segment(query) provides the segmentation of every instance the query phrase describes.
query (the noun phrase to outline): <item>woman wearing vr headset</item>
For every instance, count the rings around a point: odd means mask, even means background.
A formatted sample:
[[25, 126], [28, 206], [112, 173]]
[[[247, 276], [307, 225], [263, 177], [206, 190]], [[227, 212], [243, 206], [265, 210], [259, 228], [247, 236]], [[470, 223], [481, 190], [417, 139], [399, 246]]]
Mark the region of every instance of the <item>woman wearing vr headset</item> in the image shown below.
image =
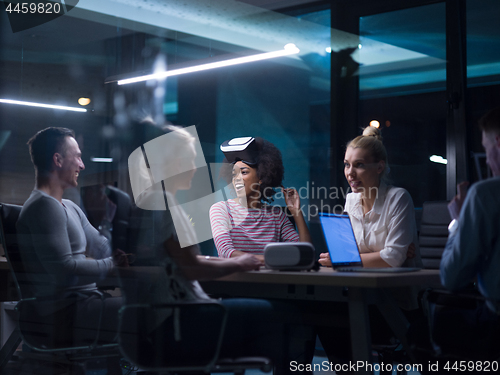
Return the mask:
[[[224, 202], [219, 202], [213, 205], [210, 210], [210, 218], [213, 236], [218, 253], [221, 258], [233, 258], [248, 254], [255, 255], [263, 264], [264, 260], [263, 250], [268, 243], [277, 242], [311, 242], [310, 234], [300, 207], [300, 199], [295, 189], [287, 189], [282, 186], [284, 171], [281, 153], [273, 144], [261, 138], [244, 137], [226, 141], [220, 146], [224, 154], [226, 166], [221, 172], [227, 180], [234, 196]], [[275, 189], [279, 189], [285, 199], [287, 207], [297, 227], [298, 234], [291, 221], [279, 207], [269, 205], [273, 200], [274, 195], [278, 193]]]

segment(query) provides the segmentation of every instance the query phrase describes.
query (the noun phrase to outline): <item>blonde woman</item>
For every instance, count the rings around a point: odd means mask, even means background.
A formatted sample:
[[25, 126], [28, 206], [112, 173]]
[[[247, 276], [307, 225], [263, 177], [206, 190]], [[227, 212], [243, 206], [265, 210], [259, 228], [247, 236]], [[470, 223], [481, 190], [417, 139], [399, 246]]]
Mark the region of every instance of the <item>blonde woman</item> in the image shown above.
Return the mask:
[[[347, 144], [344, 161], [344, 170], [345, 176], [352, 190], [347, 196], [344, 210], [349, 214], [364, 267], [421, 267], [422, 263], [420, 258], [413, 202], [408, 192], [404, 189], [389, 185], [385, 182], [388, 171], [387, 153], [379, 130], [372, 127], [366, 127], [362, 135], [355, 138]], [[347, 363], [352, 359], [350, 349], [350, 333], [347, 327], [343, 328], [322, 327], [317, 327], [318, 335], [330, 361], [336, 363]], [[392, 288], [391, 293], [410, 320], [414, 320], [418, 315], [417, 289], [412, 288]], [[378, 309], [370, 309], [371, 335], [375, 342], [387, 342], [391, 335], [391, 331]], [[329, 307], [333, 314], [348, 317], [346, 305], [332, 303]], [[319, 263], [324, 266], [331, 266], [329, 253], [321, 253]]]
[[[345, 211], [349, 214], [364, 267], [379, 267], [422, 266], [420, 255], [416, 246], [418, 242], [413, 203], [410, 194], [404, 189], [389, 185], [385, 182], [388, 169], [387, 152], [382, 142], [380, 131], [376, 128], [370, 126], [365, 128], [362, 135], [355, 138], [347, 144], [344, 162], [344, 170], [345, 176], [352, 190], [346, 197]], [[319, 262], [324, 266], [331, 266], [330, 258], [328, 253], [321, 253]]]

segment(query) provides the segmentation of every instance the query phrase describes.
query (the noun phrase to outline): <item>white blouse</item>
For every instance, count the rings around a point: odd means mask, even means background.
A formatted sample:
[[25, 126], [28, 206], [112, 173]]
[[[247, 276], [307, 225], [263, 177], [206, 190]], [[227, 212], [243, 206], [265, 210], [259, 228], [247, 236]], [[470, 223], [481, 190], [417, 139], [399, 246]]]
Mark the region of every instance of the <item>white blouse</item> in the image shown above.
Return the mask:
[[[368, 213], [364, 214], [361, 199], [361, 193], [349, 193], [346, 198], [345, 210], [350, 216], [357, 243], [361, 253], [379, 252], [382, 259], [392, 267], [406, 266], [411, 267], [422, 267], [420, 256], [413, 203], [410, 195], [405, 189], [389, 186], [381, 182], [373, 207]], [[412, 242], [416, 247], [415, 257], [411, 259], [406, 258], [408, 247]]]

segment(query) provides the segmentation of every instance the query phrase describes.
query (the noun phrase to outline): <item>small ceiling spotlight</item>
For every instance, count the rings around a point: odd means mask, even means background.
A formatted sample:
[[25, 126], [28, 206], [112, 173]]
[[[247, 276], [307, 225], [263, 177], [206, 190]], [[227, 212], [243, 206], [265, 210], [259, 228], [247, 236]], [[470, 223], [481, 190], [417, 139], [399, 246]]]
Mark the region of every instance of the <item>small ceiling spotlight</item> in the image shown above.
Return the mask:
[[86, 98], [82, 97], [78, 99], [78, 104], [82, 105], [80, 106], [85, 106], [89, 104], [90, 104], [91, 100], [88, 98]]
[[373, 127], [378, 128], [380, 127], [380, 122], [376, 120], [371, 120], [373, 121], [370, 121], [369, 125]]
[[326, 47], [325, 50], [327, 53], [331, 53], [332, 51], [331, 47]]

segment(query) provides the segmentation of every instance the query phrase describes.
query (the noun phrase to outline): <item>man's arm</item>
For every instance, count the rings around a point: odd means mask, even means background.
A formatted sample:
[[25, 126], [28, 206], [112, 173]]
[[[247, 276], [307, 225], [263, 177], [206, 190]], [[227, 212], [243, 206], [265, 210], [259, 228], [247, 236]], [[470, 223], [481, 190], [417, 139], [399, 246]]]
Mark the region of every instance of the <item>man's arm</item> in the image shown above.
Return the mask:
[[466, 286], [478, 272], [482, 250], [487, 248], [488, 244], [485, 243], [484, 228], [485, 210], [475, 186], [473, 186], [466, 198], [461, 209], [456, 231], [449, 236], [445, 249], [442, 256], [440, 267], [441, 282], [447, 289], [454, 290], [458, 290]]
[[185, 248], [181, 248], [178, 241], [171, 236], [164, 244], [166, 252], [171, 256], [183, 273], [186, 278], [192, 280], [209, 280], [225, 276], [234, 273], [259, 269], [261, 262], [254, 256], [246, 254], [228, 259], [222, 258], [215, 260], [208, 260], [196, 255], [199, 253], [197, 246], [190, 246]]
[[80, 218], [81, 224], [86, 237], [87, 243], [86, 255], [94, 259], [103, 259], [108, 258], [112, 256], [112, 252], [111, 245], [108, 239], [104, 236], [96, 229], [92, 226], [83, 212], [77, 205], [72, 202], [68, 202], [76, 212]]
[[469, 186], [469, 182], [465, 181], [457, 185], [457, 195], [452, 199], [448, 205], [448, 208], [451, 218], [456, 220], [459, 218], [461, 209], [463, 205], [466, 198], [468, 186]]
[[49, 198], [42, 198], [36, 202], [26, 213], [28, 216], [23, 224], [26, 225], [31, 237], [34, 250], [46, 272], [55, 276], [64, 285], [80, 284], [81, 282], [77, 280], [79, 276], [85, 276], [85, 282], [95, 281], [105, 276], [108, 270], [112, 268], [113, 264], [112, 259], [108, 258], [99, 260], [87, 259], [77, 259], [73, 253], [68, 233], [68, 220], [63, 207], [56, 201]]

